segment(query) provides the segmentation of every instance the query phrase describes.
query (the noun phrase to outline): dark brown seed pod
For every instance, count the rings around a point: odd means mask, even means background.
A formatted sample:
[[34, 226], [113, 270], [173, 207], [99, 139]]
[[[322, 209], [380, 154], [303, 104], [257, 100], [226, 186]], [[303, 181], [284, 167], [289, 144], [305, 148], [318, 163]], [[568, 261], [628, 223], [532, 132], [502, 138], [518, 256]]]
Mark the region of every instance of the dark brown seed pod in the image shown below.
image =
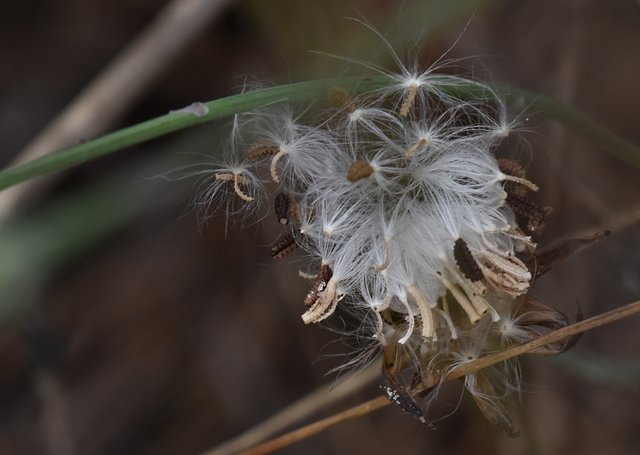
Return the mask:
[[472, 253], [469, 249], [467, 243], [462, 238], [458, 238], [455, 242], [453, 252], [457, 266], [466, 278], [473, 282], [477, 282], [482, 280], [484, 276]]
[[285, 225], [289, 223], [289, 218], [290, 200], [289, 196], [281, 192], [276, 195], [274, 202], [274, 209], [279, 223]]
[[319, 271], [318, 276], [318, 284], [323, 283], [326, 285], [331, 279], [333, 275], [333, 272], [331, 268], [328, 264], [322, 264]]
[[[522, 166], [516, 161], [511, 159], [502, 158], [498, 160], [498, 165], [500, 170], [503, 174], [521, 179], [526, 180], [526, 172]], [[504, 182], [504, 190], [509, 194], [513, 194], [520, 197], [524, 197], [529, 193], [530, 188], [523, 184], [515, 181], [510, 181], [508, 180]]]
[[348, 169], [347, 178], [350, 182], [355, 182], [361, 180], [370, 176], [374, 171], [373, 167], [369, 163], [367, 160], [357, 160], [352, 163]]
[[268, 156], [272, 156], [278, 153], [280, 149], [278, 145], [270, 141], [263, 140], [265, 141], [259, 141], [255, 144], [248, 150], [247, 155], [249, 159], [254, 160], [260, 159]]
[[498, 161], [498, 165], [501, 172], [505, 174], [520, 178], [526, 178], [526, 172], [522, 166], [516, 161], [511, 159], [504, 158], [500, 158]]
[[285, 257], [294, 251], [297, 247], [296, 239], [293, 234], [289, 233], [278, 239], [271, 249], [271, 255], [272, 259], [277, 260], [281, 259]]
[[328, 282], [332, 279], [333, 273], [331, 267], [327, 264], [322, 264], [320, 268], [312, 286], [309, 292], [305, 298], [304, 303], [307, 306], [312, 306], [318, 300], [320, 292], [324, 291]]
[[527, 230], [531, 233], [539, 234], [544, 228], [546, 220], [552, 210], [551, 207], [541, 207], [535, 203], [521, 196], [507, 193], [507, 202], [512, 208], [516, 215], [525, 219], [527, 223]]

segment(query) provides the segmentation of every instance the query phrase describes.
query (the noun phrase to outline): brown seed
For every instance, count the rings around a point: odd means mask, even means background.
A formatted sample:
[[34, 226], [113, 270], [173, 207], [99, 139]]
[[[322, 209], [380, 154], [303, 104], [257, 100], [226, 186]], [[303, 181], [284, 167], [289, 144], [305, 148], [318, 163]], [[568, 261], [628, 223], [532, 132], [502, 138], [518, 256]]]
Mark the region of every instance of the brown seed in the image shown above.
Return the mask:
[[403, 101], [402, 105], [400, 107], [399, 114], [402, 118], [407, 116], [415, 101], [417, 94], [418, 86], [415, 84], [411, 84], [408, 89], [407, 95]]
[[233, 182], [234, 190], [239, 197], [246, 202], [250, 202], [255, 199], [241, 189], [241, 185], [245, 185], [247, 183], [247, 179], [243, 175], [239, 173], [216, 173], [215, 176], [216, 180], [220, 180], [224, 181]]
[[468, 279], [473, 282], [481, 281], [484, 277], [482, 272], [472, 253], [469, 249], [467, 243], [462, 238], [458, 238], [455, 242], [453, 252], [455, 261], [463, 275]]
[[345, 110], [349, 114], [353, 113], [356, 109], [356, 105], [353, 98], [349, 92], [345, 88], [341, 87], [331, 87], [328, 94], [330, 99], [331, 103], [340, 108]]
[[498, 164], [500, 171], [505, 174], [520, 178], [526, 178], [526, 172], [522, 166], [518, 162], [514, 160], [505, 158], [500, 158], [502, 159], [498, 159]]
[[285, 257], [295, 250], [297, 247], [296, 239], [293, 234], [287, 233], [282, 237], [272, 246], [271, 251], [271, 255], [272, 259], [277, 260], [281, 259]]
[[317, 284], [324, 283], [325, 283], [325, 286], [327, 282], [330, 281], [333, 275], [333, 272], [331, 268], [328, 264], [322, 264], [319, 271], [318, 276], [319, 283]]
[[357, 160], [352, 163], [349, 168], [347, 175], [347, 179], [351, 182], [355, 182], [361, 180], [370, 176], [374, 171], [373, 167], [369, 163], [367, 160]]
[[270, 141], [264, 140], [263, 141], [259, 141], [250, 148], [247, 153], [248, 158], [254, 160], [260, 159], [268, 156], [272, 156], [276, 154], [281, 149], [278, 145]]
[[309, 292], [305, 298], [304, 302], [306, 306], [311, 306], [316, 303], [319, 297], [319, 293], [323, 291], [326, 287], [328, 282], [332, 279], [333, 273], [331, 267], [327, 264], [322, 264], [319, 270], [315, 280]]
[[[498, 160], [498, 165], [500, 170], [503, 174], [515, 177], [518, 179], [526, 180], [526, 172], [522, 166], [516, 161], [511, 159], [502, 158]], [[529, 193], [530, 188], [523, 184], [513, 181], [506, 180], [504, 183], [504, 190], [509, 194], [513, 194], [520, 197], [524, 197]]]
[[541, 207], [535, 203], [523, 197], [516, 194], [511, 194], [507, 193], [507, 202], [516, 214], [517, 215], [525, 219], [527, 223], [527, 230], [532, 233], [540, 233], [544, 228], [546, 220], [552, 211], [552, 207]]
[[281, 192], [276, 195], [274, 202], [274, 207], [275, 213], [278, 219], [279, 223], [285, 225], [289, 223], [289, 219], [290, 199], [286, 194]]
[[422, 138], [419, 140], [405, 151], [404, 156], [408, 158], [413, 156], [414, 155], [420, 150], [426, 148], [429, 144], [429, 140], [426, 138]]

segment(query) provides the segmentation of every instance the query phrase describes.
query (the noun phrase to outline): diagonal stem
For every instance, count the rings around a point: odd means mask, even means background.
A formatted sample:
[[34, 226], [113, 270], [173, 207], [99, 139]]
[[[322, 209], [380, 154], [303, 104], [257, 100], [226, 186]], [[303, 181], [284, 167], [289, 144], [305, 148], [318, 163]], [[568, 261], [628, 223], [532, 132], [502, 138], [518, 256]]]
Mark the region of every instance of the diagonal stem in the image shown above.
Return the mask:
[[[282, 100], [298, 101], [324, 99], [330, 87], [340, 86], [357, 94], [391, 85], [394, 81], [386, 76], [370, 76], [317, 80], [295, 83], [257, 90], [224, 98], [198, 105], [202, 110], [201, 114], [182, 111], [173, 112], [109, 134], [76, 146], [70, 147], [0, 171], [0, 190], [35, 177], [66, 169], [91, 160], [180, 130], [252, 110]], [[640, 167], [640, 148], [620, 137], [579, 111], [556, 101], [524, 90], [503, 86], [496, 91], [504, 96], [510, 103], [566, 125], [591, 140], [602, 149], [635, 166]], [[487, 97], [486, 86], [472, 82], [458, 82], [433, 82], [437, 89], [462, 98], [477, 97]]]
[[361, 90], [369, 90], [388, 83], [388, 79], [372, 79], [352, 78], [319, 80], [289, 84], [247, 92], [208, 102], [201, 105], [202, 113], [194, 114], [186, 110], [171, 112], [162, 116], [110, 133], [93, 140], [52, 153], [30, 161], [0, 171], [0, 190], [29, 179], [39, 176], [66, 169], [108, 154], [134, 146], [165, 135], [205, 123], [229, 117], [235, 114], [252, 110], [276, 102], [287, 99], [293, 101], [315, 99], [325, 96], [329, 87], [339, 85], [354, 89], [358, 86]]
[[328, 384], [317, 389], [270, 417], [266, 420], [238, 436], [233, 438], [206, 452], [201, 455], [228, 455], [237, 453], [250, 447], [278, 433], [294, 424], [336, 404], [373, 382], [380, 376], [380, 365], [378, 361], [353, 376], [338, 384]]
[[[514, 346], [504, 351], [485, 356], [448, 372], [443, 379], [434, 379], [432, 384], [423, 384], [427, 388], [437, 385], [439, 381], [446, 382], [459, 378], [517, 356], [527, 353], [532, 350], [596, 328], [636, 314], [640, 312], [640, 300], [576, 323], [549, 333], [526, 343]], [[375, 410], [385, 407], [391, 403], [386, 396], [381, 396], [301, 428], [259, 445], [242, 453], [242, 455], [259, 455], [271, 453], [299, 441], [320, 433], [331, 427], [343, 422], [365, 415]]]
[[[194, 39], [205, 31], [212, 20], [231, 0], [170, 0], [148, 26], [93, 80], [49, 124], [45, 129], [29, 142], [11, 164], [15, 165], [31, 161], [63, 147], [78, 143], [78, 138], [94, 137], [103, 133], [144, 94], [162, 71], [168, 67]], [[18, 189], [0, 194], [0, 218], [17, 208], [25, 196], [44, 189], [40, 186], [25, 185]]]

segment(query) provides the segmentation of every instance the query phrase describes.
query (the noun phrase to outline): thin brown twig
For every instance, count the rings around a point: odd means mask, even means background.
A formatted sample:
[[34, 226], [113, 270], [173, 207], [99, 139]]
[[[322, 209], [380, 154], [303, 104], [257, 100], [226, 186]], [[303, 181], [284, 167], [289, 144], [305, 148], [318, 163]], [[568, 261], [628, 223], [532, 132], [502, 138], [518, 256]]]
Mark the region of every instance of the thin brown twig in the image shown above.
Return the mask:
[[[149, 88], [150, 84], [179, 54], [193, 39], [199, 35], [229, 0], [171, 0], [143, 32], [112, 62], [33, 140], [24, 148], [11, 164], [17, 164], [29, 161], [102, 133], [138, 99]], [[28, 182], [0, 193], [0, 219], [13, 211], [22, 199], [43, 186], [43, 179], [36, 182]]]
[[319, 433], [342, 422], [360, 417], [378, 409], [385, 407], [391, 403], [386, 396], [381, 396], [341, 412], [298, 429], [241, 453], [241, 455], [259, 455], [271, 453], [299, 441]]
[[615, 309], [559, 329], [523, 344], [514, 346], [504, 351], [478, 358], [477, 360], [461, 366], [453, 370], [445, 376], [445, 381], [456, 379], [509, 359], [526, 353], [537, 348], [560, 341], [566, 338], [571, 337], [630, 316], [640, 313], [640, 301], [636, 301]]
[[[636, 314], [640, 312], [640, 300], [615, 309], [551, 332], [529, 342], [514, 346], [504, 351], [482, 357], [450, 371], [442, 378], [433, 380], [433, 384], [425, 384], [425, 387], [434, 386], [439, 382], [447, 382], [467, 375], [509, 359], [526, 353], [532, 350], [599, 327]], [[343, 422], [362, 416], [391, 404], [385, 395], [376, 398], [288, 433], [259, 445], [242, 453], [242, 455], [257, 455], [268, 454], [299, 441], [320, 433], [331, 427]]]
[[304, 397], [250, 429], [241, 434], [202, 454], [203, 455], [228, 455], [237, 453], [263, 441], [292, 425], [339, 402], [348, 396], [368, 385], [380, 376], [380, 362], [375, 362], [355, 375], [338, 384], [331, 384], [325, 385], [313, 391]]

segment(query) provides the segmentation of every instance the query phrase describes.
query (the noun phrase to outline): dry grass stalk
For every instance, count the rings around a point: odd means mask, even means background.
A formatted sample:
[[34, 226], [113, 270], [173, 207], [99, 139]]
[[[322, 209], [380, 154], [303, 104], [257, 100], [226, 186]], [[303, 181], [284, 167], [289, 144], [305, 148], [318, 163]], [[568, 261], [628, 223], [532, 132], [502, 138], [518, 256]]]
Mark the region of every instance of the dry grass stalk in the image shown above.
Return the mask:
[[[504, 351], [483, 357], [450, 371], [444, 378], [438, 378], [434, 379], [433, 387], [441, 380], [445, 382], [460, 378], [466, 375], [529, 352], [543, 346], [554, 343], [636, 314], [640, 312], [640, 300], [576, 323], [554, 331], [524, 344], [514, 346]], [[376, 398], [271, 440], [257, 446], [242, 453], [242, 455], [258, 455], [270, 453], [322, 432], [335, 425], [362, 416], [391, 404], [386, 396], [381, 396]]]

